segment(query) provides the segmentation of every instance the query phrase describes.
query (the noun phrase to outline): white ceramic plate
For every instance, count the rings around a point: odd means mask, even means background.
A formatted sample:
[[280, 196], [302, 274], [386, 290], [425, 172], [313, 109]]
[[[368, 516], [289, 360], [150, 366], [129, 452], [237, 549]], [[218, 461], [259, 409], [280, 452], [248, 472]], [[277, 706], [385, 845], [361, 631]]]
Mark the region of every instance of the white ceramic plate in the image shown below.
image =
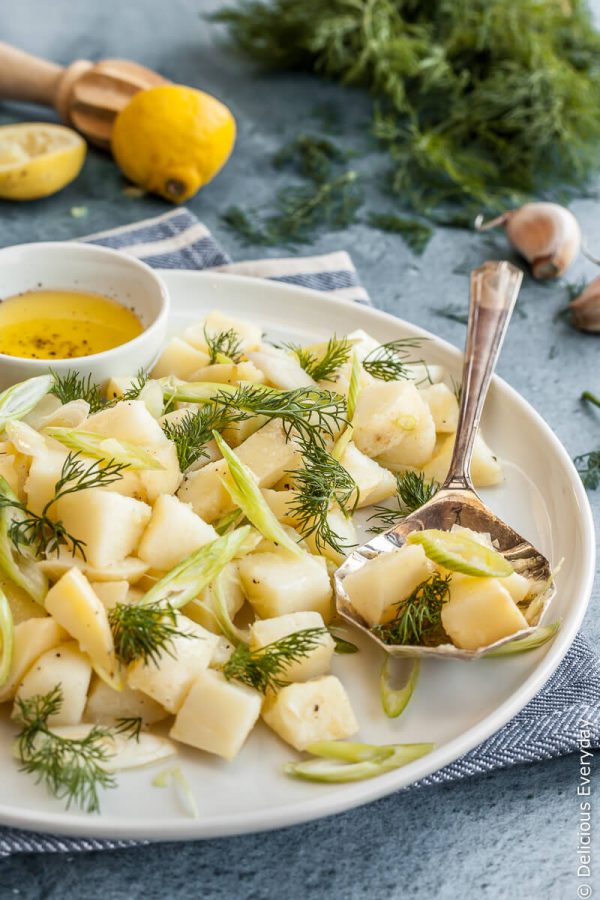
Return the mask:
[[[380, 708], [378, 682], [381, 660], [378, 650], [361, 642], [361, 652], [352, 656], [335, 656], [334, 669], [347, 687], [361, 727], [358, 739], [374, 743], [434, 741], [435, 751], [405, 767], [375, 779], [348, 785], [323, 785], [294, 781], [281, 773], [282, 764], [298, 755], [260, 724], [233, 764], [182, 747], [179, 761], [195, 795], [201, 816], [189, 819], [173, 791], [151, 787], [152, 778], [169, 764], [119, 775], [119, 787], [102, 795], [102, 814], [93, 816], [66, 810], [27, 775], [19, 773], [9, 751], [13, 729], [6, 719], [0, 722], [0, 824], [79, 836], [168, 840], [213, 837], [287, 826], [348, 809], [391, 793], [438, 770], [479, 744], [515, 715], [543, 686], [568, 650], [584, 614], [591, 590], [594, 567], [594, 534], [589, 504], [570, 459], [548, 426], [521, 397], [499, 378], [493, 383], [483, 419], [483, 434], [505, 463], [506, 483], [482, 493], [494, 510], [556, 563], [565, 558], [557, 578], [558, 592], [546, 621], [562, 618], [562, 626], [553, 643], [523, 656], [471, 663], [428, 660], [422, 667], [419, 684], [406, 711], [398, 720], [387, 720]], [[461, 355], [457, 349], [387, 314], [295, 287], [234, 276], [167, 271], [163, 273], [172, 297], [174, 333], [213, 308], [258, 322], [269, 337], [307, 342], [362, 328], [382, 341], [413, 335], [430, 337], [425, 354], [429, 362], [443, 364], [454, 378], [460, 378]]]

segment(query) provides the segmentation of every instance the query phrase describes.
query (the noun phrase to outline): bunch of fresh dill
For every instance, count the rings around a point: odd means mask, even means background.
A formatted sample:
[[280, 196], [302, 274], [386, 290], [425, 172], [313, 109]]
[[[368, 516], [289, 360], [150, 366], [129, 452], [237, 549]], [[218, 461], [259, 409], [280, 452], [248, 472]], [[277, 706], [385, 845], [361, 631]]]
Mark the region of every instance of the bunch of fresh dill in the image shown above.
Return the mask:
[[233, 44], [271, 69], [304, 70], [369, 90], [375, 101], [374, 131], [392, 157], [390, 187], [415, 209], [426, 210], [449, 201], [493, 207], [547, 186], [582, 182], [599, 159], [600, 117], [600, 39], [584, 0], [538, 2], [534, 0], [365, 0], [242, 0], [234, 6], [216, 13], [215, 18], [229, 26]]

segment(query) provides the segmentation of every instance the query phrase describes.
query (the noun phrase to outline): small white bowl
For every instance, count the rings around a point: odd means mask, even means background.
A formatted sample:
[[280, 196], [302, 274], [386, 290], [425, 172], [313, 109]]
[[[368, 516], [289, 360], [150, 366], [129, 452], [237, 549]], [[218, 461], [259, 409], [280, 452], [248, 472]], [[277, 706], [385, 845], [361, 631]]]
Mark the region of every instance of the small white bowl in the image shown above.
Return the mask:
[[169, 311], [169, 297], [165, 286], [157, 273], [144, 263], [112, 249], [76, 242], [48, 242], [17, 245], [0, 250], [0, 300], [31, 290], [60, 289], [97, 293], [110, 298], [133, 310], [140, 320], [144, 329], [142, 333], [130, 341], [106, 351], [73, 359], [39, 360], [16, 357], [0, 353], [0, 388], [4, 389], [14, 383], [52, 370], [58, 372], [75, 370], [84, 376], [90, 374], [94, 382], [101, 383], [113, 376], [135, 375], [140, 369], [148, 369], [156, 359], [165, 338]]

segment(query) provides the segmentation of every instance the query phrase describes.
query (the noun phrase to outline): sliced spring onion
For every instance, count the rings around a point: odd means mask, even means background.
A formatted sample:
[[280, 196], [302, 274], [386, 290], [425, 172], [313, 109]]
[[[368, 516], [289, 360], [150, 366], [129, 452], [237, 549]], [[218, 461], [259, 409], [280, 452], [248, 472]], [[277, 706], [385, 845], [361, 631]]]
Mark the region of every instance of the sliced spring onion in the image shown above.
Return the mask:
[[222, 570], [217, 576], [212, 585], [212, 590], [215, 606], [214, 614], [219, 628], [223, 634], [234, 645], [250, 643], [247, 631], [239, 628], [235, 625], [230, 616], [225, 595], [224, 580], [227, 575], [226, 570]]
[[508, 642], [484, 655], [485, 659], [490, 658], [508, 656], [525, 652], [538, 648], [550, 640], [554, 638], [560, 627], [561, 623], [559, 620], [546, 626], [540, 626], [532, 633], [520, 639]]
[[356, 351], [352, 352], [352, 366], [347, 399], [347, 416], [348, 424], [345, 429], [337, 440], [332, 450], [332, 456], [339, 461], [343, 456], [346, 449], [352, 438], [354, 429], [352, 423], [360, 390], [360, 384], [362, 372], [362, 367]]
[[13, 385], [0, 394], [0, 429], [2, 429], [9, 420], [24, 418], [50, 390], [54, 382], [52, 375], [41, 375]]
[[239, 388], [239, 384], [234, 385], [223, 383], [201, 382], [186, 382], [171, 376], [167, 376], [158, 380], [163, 392], [165, 399], [178, 402], [209, 403], [218, 393], [235, 393]]
[[458, 532], [449, 532], [436, 529], [411, 532], [406, 540], [410, 544], [421, 544], [428, 558], [451, 571], [479, 577], [506, 577], [513, 574], [514, 570], [510, 562], [496, 551]]
[[[46, 576], [25, 547], [17, 554], [9, 535], [9, 530], [15, 516], [20, 515], [20, 511], [8, 506], [0, 506], [0, 570], [8, 579], [21, 588], [34, 600], [42, 605], [48, 589], [48, 584]], [[0, 499], [4, 497], [18, 503], [18, 499], [5, 479], [0, 476]]]
[[419, 658], [411, 659], [395, 657], [387, 653], [380, 675], [380, 693], [383, 710], [389, 718], [396, 718], [404, 711], [411, 697], [418, 679], [420, 667]]
[[145, 605], [164, 602], [168, 602], [175, 608], [180, 608], [193, 599], [209, 584], [213, 581], [226, 564], [238, 555], [251, 535], [252, 529], [247, 525], [220, 537], [196, 550], [164, 576], [138, 602]]
[[264, 537], [285, 548], [297, 556], [303, 556], [305, 551], [290, 537], [269, 507], [258, 486], [252, 471], [237, 457], [218, 433], [214, 431], [213, 436], [228, 466], [228, 476], [220, 479], [233, 501]]
[[213, 522], [213, 526], [219, 535], [223, 535], [236, 526], [239, 525], [244, 516], [239, 510], [235, 509], [230, 512], [225, 514], [215, 522]]
[[103, 460], [110, 460], [136, 470], [161, 470], [165, 467], [149, 452], [134, 444], [113, 438], [80, 430], [57, 427], [48, 427], [43, 429], [44, 433], [56, 440], [71, 450], [82, 453], [93, 458]]
[[284, 773], [305, 780], [329, 783], [343, 783], [363, 780], [378, 776], [402, 766], [429, 753], [435, 746], [431, 743], [376, 745], [329, 741], [315, 743], [307, 747], [307, 752], [314, 754], [315, 758], [305, 761], [288, 763], [284, 767]]
[[11, 667], [13, 653], [14, 635], [14, 626], [12, 612], [6, 596], [0, 588], [0, 688], [7, 682]]
[[180, 799], [185, 810], [192, 818], [199, 818], [199, 812], [197, 804], [189, 782], [180, 767], [173, 767], [158, 774], [152, 781], [153, 786], [161, 788], [165, 788], [172, 784], [177, 788]]
[[359, 649], [357, 645], [347, 640], [343, 637], [334, 629], [330, 627], [328, 630], [335, 643], [335, 653], [340, 654], [353, 654], [359, 652]]

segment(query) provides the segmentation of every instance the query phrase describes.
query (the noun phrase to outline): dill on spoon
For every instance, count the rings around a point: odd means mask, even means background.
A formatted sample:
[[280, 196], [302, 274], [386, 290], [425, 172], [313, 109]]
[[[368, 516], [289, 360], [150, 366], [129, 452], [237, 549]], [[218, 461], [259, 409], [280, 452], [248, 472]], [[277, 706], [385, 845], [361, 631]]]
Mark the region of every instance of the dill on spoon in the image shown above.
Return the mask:
[[429, 578], [420, 583], [407, 598], [400, 601], [397, 605], [397, 611], [394, 618], [386, 623], [372, 627], [371, 631], [386, 644], [395, 645], [423, 645], [441, 628], [441, 613], [443, 605], [448, 599], [451, 575], [443, 576], [436, 573]]
[[381, 505], [373, 506], [374, 512], [367, 521], [375, 523], [368, 530], [373, 533], [378, 533], [394, 526], [401, 519], [425, 505], [435, 494], [439, 488], [439, 484], [435, 481], [426, 479], [424, 474], [411, 471], [395, 474], [397, 489], [394, 499], [395, 505], [390, 507]]

